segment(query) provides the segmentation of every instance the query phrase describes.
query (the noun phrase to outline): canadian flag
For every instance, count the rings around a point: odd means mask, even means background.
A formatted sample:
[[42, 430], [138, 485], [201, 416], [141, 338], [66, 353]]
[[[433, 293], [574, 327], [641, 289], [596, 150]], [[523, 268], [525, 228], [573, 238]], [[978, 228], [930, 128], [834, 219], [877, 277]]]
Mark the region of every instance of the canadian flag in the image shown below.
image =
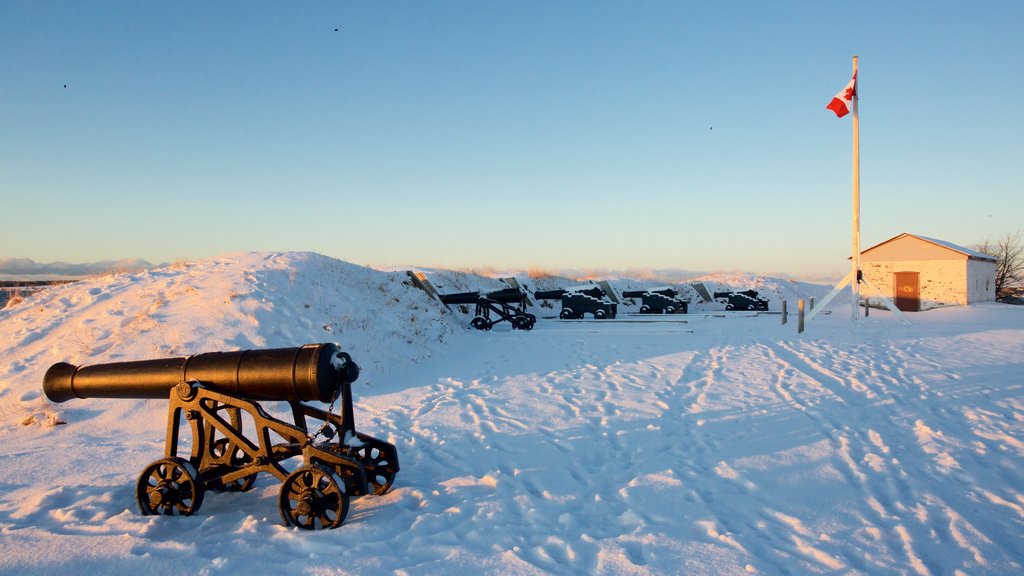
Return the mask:
[[852, 100], [857, 96], [856, 87], [856, 71], [852, 78], [845, 88], [838, 93], [825, 108], [831, 110], [840, 118], [848, 114], [852, 107]]

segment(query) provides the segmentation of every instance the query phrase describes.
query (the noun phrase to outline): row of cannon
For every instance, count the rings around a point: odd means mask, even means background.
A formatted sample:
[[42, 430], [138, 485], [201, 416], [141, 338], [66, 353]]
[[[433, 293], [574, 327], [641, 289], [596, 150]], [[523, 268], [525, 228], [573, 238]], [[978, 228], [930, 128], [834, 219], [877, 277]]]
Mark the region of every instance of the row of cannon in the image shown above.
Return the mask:
[[[499, 322], [509, 322], [513, 329], [531, 330], [536, 322], [536, 316], [526, 310], [529, 301], [527, 292], [518, 286], [485, 293], [478, 291], [448, 294], [438, 294], [440, 301], [447, 306], [452, 305], [475, 306], [474, 316], [469, 325], [480, 330], [489, 330]], [[615, 318], [618, 312], [617, 299], [600, 286], [588, 285], [570, 288], [534, 292], [533, 297], [538, 300], [558, 300], [561, 304], [559, 318], [564, 320], [585, 319], [588, 315], [598, 320]], [[623, 298], [640, 300], [639, 314], [688, 314], [690, 300], [680, 297], [680, 292], [670, 287], [625, 291], [621, 294]], [[758, 291], [749, 290], [738, 292], [716, 292], [713, 297], [720, 302], [724, 302], [727, 310], [768, 310], [768, 300], [758, 297]]]

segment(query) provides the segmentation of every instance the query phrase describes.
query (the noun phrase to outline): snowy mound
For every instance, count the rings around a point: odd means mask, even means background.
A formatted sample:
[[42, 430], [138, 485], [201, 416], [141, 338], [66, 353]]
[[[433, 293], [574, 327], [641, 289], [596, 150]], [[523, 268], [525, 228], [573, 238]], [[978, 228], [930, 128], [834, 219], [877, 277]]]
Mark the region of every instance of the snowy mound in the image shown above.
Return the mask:
[[828, 292], [829, 287], [816, 284], [762, 276], [746, 273], [744, 274], [715, 274], [705, 275], [693, 280], [694, 283], [702, 283], [709, 293], [754, 290], [758, 292], [758, 297], [768, 299], [770, 309], [777, 310], [781, 301], [786, 299], [794, 309], [796, 302], [801, 299], [807, 300], [812, 297], [821, 298]]
[[[43, 373], [52, 363], [66, 361], [76, 365], [190, 355], [209, 351], [285, 347], [321, 342], [337, 342], [357, 360], [365, 373], [356, 386], [370, 384], [377, 373], [422, 360], [444, 342], [453, 329], [449, 317], [438, 304], [410, 285], [405, 274], [376, 271], [313, 253], [237, 253], [139, 273], [111, 275], [53, 287], [0, 312], [0, 400], [2, 423], [48, 417], [40, 389]], [[94, 408], [111, 409], [117, 405], [122, 413], [144, 413], [162, 420], [164, 408], [156, 402], [127, 400], [98, 402]]]

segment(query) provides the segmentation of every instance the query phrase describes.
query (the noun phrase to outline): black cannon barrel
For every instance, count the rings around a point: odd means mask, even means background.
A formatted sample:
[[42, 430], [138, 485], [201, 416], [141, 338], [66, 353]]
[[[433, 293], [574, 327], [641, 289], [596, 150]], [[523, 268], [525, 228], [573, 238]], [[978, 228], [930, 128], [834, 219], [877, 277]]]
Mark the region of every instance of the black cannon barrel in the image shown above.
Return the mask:
[[623, 291], [621, 295], [625, 298], [641, 298], [646, 294], [646, 290], [634, 290], [632, 291]]
[[303, 347], [204, 353], [186, 357], [120, 362], [78, 367], [64, 362], [52, 365], [44, 376], [43, 387], [45, 395], [53, 402], [62, 402], [75, 398], [167, 398], [171, 390], [181, 382], [199, 382], [207, 387], [221, 392], [251, 399], [330, 402], [336, 395], [343, 381], [353, 382], [358, 378], [359, 368], [336, 344], [308, 344]]
[[534, 294], [535, 298], [539, 300], [552, 300], [561, 299], [566, 292], [566, 290], [562, 289], [555, 289], [557, 290], [537, 291]]
[[480, 292], [477, 291], [473, 292], [456, 293], [446, 294], [439, 294], [440, 301], [444, 304], [452, 305], [459, 304], [474, 304], [478, 302], [480, 298]]
[[598, 286], [594, 286], [583, 289], [578, 289], [573, 291], [576, 292], [581, 293], [596, 298], [604, 298], [607, 296], [604, 290]]
[[525, 294], [518, 288], [508, 288], [490, 292], [485, 295], [489, 299], [508, 304], [516, 303], [522, 300]]

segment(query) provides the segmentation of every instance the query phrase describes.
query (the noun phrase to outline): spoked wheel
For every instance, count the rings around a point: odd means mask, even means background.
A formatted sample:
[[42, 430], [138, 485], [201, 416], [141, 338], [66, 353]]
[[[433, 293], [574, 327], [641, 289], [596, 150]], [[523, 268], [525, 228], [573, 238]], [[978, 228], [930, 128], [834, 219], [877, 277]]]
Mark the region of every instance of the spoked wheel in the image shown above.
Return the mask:
[[136, 497], [142, 515], [178, 515], [187, 516], [196, 512], [202, 504], [204, 491], [198, 480], [198, 474], [190, 462], [181, 458], [167, 458], [153, 463], [146, 467], [138, 479], [136, 490]]
[[478, 316], [473, 318], [471, 322], [471, 326], [476, 329], [481, 330], [490, 330], [492, 326], [492, 322], [486, 318]]
[[[224, 437], [215, 441], [210, 448], [210, 453], [216, 463], [223, 463], [235, 469], [248, 465], [252, 462], [252, 458], [239, 447]], [[244, 492], [250, 490], [253, 486], [258, 474], [253, 474], [228, 482], [217, 481], [213, 483], [211, 488], [218, 491], [235, 491]]]
[[513, 328], [523, 330], [531, 330], [533, 327], [533, 322], [529, 316], [523, 315], [513, 317]]
[[306, 529], [335, 528], [342, 525], [349, 507], [349, 498], [345, 483], [332, 473], [315, 467], [305, 467], [297, 470], [288, 476], [282, 484], [279, 499], [279, 506], [282, 517], [286, 525]]
[[378, 448], [365, 443], [363, 446], [352, 450], [351, 454], [353, 458], [364, 464], [369, 492], [375, 495], [382, 495], [389, 491], [393, 484], [396, 476], [393, 458], [397, 455], [392, 455]]

